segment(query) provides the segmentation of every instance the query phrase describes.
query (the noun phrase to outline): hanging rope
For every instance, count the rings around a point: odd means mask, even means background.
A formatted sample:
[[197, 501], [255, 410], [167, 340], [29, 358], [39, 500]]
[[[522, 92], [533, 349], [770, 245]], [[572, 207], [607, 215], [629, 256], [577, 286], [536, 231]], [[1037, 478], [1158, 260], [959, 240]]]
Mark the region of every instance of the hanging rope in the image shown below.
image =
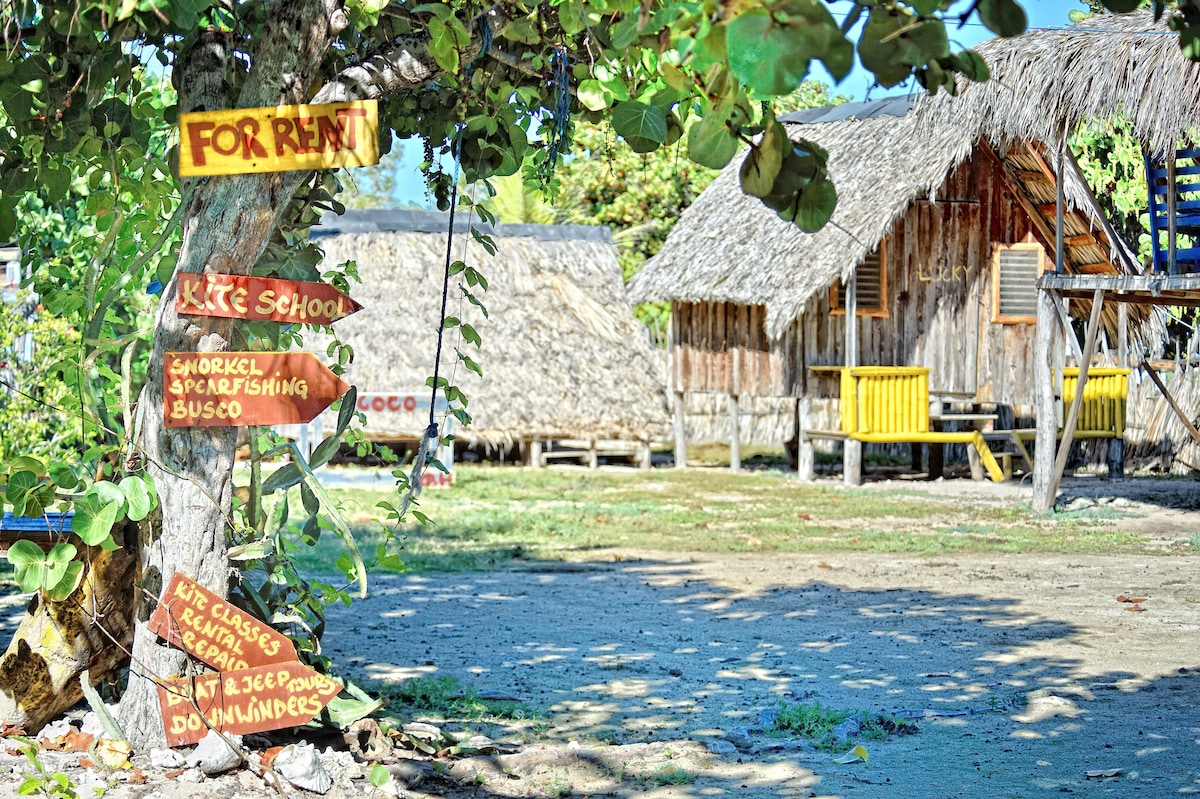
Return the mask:
[[[430, 402], [429, 421], [410, 476], [410, 487], [419, 491], [420, 476], [429, 462], [440, 440], [439, 429], [435, 416], [441, 360], [444, 342], [445, 323], [451, 271], [455, 214], [457, 203], [457, 190], [461, 169], [462, 140], [464, 125], [458, 124], [452, 144], [452, 151], [454, 155], [454, 166], [449, 199], [449, 219], [440, 314], [437, 332], [437, 342]], [[481, 47], [476, 56], [466, 67], [465, 74], [469, 78], [479, 60], [486, 56], [493, 43], [493, 32], [488, 18], [484, 15], [479, 17]]]

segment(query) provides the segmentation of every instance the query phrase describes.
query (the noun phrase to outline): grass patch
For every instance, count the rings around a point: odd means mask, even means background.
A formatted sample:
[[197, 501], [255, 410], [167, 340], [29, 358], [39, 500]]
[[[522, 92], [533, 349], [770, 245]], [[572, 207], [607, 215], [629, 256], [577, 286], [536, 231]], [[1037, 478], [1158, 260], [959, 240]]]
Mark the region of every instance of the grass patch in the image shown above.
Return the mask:
[[496, 723], [510, 721], [528, 721], [537, 715], [528, 705], [516, 701], [482, 699], [474, 686], [462, 686], [456, 678], [448, 676], [415, 678], [396, 683], [380, 683], [369, 686], [368, 691], [375, 695], [389, 699], [386, 712], [404, 718], [427, 717], [443, 722]]
[[[800, 483], [779, 470], [737, 474], [718, 469], [589, 472], [562, 469], [536, 470], [460, 464], [454, 489], [424, 492], [419, 506], [435, 523], [404, 525], [393, 545], [411, 572], [491, 570], [532, 561], [570, 562], [613, 557], [613, 550], [724, 552], [784, 552], [857, 551], [935, 555], [954, 553], [1051, 553], [1114, 554], [1152, 551], [1143, 536], [1121, 532], [1110, 509], [1099, 509], [1035, 516], [1016, 504], [922, 493], [902, 485], [892, 489], [846, 489]], [[333, 490], [368, 562], [386, 537], [377, 503], [390, 497], [389, 491]], [[299, 546], [301, 568], [314, 573], [329, 573], [341, 549], [338, 539], [327, 531], [314, 546]]]
[[[771, 730], [773, 734], [786, 735], [804, 738], [823, 751], [843, 750], [849, 742], [881, 740], [893, 735], [915, 734], [918, 730], [916, 725], [888, 714], [873, 714], [868, 712], [824, 707], [818, 702], [789, 705], [781, 702], [778, 708], [778, 714]], [[839, 737], [839, 728], [843, 728], [846, 733]]]

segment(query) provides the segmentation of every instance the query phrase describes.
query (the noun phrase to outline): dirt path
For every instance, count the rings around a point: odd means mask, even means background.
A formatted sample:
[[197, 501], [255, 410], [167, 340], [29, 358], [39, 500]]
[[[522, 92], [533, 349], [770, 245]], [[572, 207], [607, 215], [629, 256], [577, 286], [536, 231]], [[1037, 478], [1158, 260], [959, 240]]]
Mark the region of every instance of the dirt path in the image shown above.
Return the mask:
[[[377, 578], [370, 599], [331, 611], [325, 645], [340, 666], [356, 677], [392, 681], [420, 675], [451, 675], [480, 689], [513, 695], [539, 711], [538, 738], [516, 753], [459, 760], [446, 779], [422, 770], [403, 795], [521, 796], [650, 795], [662, 797], [896, 797], [900, 799], [988, 799], [1058, 795], [1168, 797], [1200, 790], [1200, 556], [1001, 556], [921, 557], [860, 554], [722, 556], [601, 550], [587, 563], [481, 573]], [[781, 700], [896, 713], [915, 719], [919, 733], [867, 743], [868, 763], [838, 764], [832, 756], [757, 731], [760, 713]], [[1121, 502], [1114, 528], [1152, 531], [1165, 542], [1187, 540], [1200, 530], [1195, 484], [1171, 481]], [[210, 797], [220, 799], [272, 796], [242, 772], [190, 786], [157, 777], [149, 786], [113, 788], [107, 797]], [[1107, 487], [1071, 483], [1069, 503], [1107, 503]], [[367, 795], [362, 777], [336, 784], [330, 798]], [[1014, 501], [1014, 488], [997, 488], [996, 502]], [[1117, 597], [1144, 599], [1136, 611]], [[499, 741], [504, 729], [482, 729]]]
[[[1045, 797], [1049, 792], [1163, 796], [1200, 789], [1200, 557], [971, 556], [938, 558], [858, 554], [721, 556], [610, 551], [579, 567], [426, 577], [398, 576], [377, 583], [375, 601], [389, 609], [365, 614], [360, 605], [333, 618], [327, 644], [336, 659], [365, 677], [390, 680], [425, 674], [449, 674], [466, 683], [515, 695], [544, 711], [550, 739], [590, 747], [600, 742], [629, 744], [681, 739], [738, 743], [738, 752], [717, 757], [698, 747], [685, 758], [696, 779], [687, 785], [657, 787], [665, 796], [698, 796], [726, 792], [749, 796]], [[753, 731], [761, 711], [780, 701], [815, 700], [826, 706], [896, 712], [917, 717], [920, 734], [868, 744], [869, 764], [840, 765], [828, 754], [804, 751]], [[1119, 509], [1114, 528], [1142, 531], [1166, 542], [1186, 540], [1200, 530], [1195, 482], [1139, 483], [1122, 499], [1110, 500], [1114, 485], [1076, 479], [1067, 483], [1065, 505]], [[543, 775], [543, 789], [567, 782], [578, 795], [606, 790], [588, 771], [563, 767]], [[1020, 485], [982, 487], [999, 502], [1025, 501]], [[525, 781], [490, 781], [497, 792], [521, 794], [539, 786]], [[929, 490], [978, 492], [982, 486], [953, 480]], [[1136, 611], [1117, 597], [1145, 599]], [[1117, 777], [1087, 777], [1089, 772], [1114, 770]]]

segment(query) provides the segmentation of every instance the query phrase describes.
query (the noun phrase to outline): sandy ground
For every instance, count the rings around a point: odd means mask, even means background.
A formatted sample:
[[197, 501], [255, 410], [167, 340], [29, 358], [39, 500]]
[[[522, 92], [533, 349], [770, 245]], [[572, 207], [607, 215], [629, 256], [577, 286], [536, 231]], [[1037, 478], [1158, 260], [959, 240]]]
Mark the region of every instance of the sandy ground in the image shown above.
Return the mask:
[[[537, 715], [538, 731], [474, 728], [505, 744], [497, 753], [457, 760], [444, 775], [425, 762], [395, 764], [401, 795], [543, 796], [648, 794], [665, 797], [868, 797], [989, 799], [1059, 795], [1168, 797], [1200, 792], [1200, 556], [970, 556], [937, 558], [849, 553], [810, 555], [713, 555], [612, 550], [582, 564], [527, 567], [488, 573], [377, 578], [369, 599], [330, 613], [326, 649], [351, 676], [377, 681], [439, 674], [523, 700]], [[915, 720], [919, 733], [866, 743], [868, 762], [850, 764], [757, 729], [762, 712], [782, 701], [895, 713]], [[1200, 534], [1200, 486], [1190, 481], [1106, 483], [1074, 479], [1063, 486], [1069, 507], [1111, 506], [1119, 512], [1114, 528], [1146, 532], [1166, 545]], [[152, 780], [142, 787], [115, 782], [105, 796], [207, 796], [217, 798], [273, 796], [244, 771], [195, 784], [179, 783], [149, 769]], [[985, 491], [998, 503], [1027, 502], [1027, 488], [951, 481], [921, 486], [943, 493]], [[363, 778], [341, 778], [329, 797], [362, 796], [370, 792]], [[21, 762], [0, 755], [5, 770]]]

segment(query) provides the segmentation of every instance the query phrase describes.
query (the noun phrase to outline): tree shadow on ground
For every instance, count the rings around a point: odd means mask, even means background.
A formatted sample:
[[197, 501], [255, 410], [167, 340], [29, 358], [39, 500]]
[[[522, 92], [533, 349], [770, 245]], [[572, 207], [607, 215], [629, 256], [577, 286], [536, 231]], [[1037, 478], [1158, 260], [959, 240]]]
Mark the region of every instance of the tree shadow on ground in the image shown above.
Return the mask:
[[[870, 785], [887, 786], [887, 795], [914, 797], [1040, 796], [1049, 791], [1141, 792], [1161, 796], [1198, 790], [1200, 680], [1196, 677], [1197, 618], [1148, 620], [1123, 654], [1111, 632], [1128, 621], [1115, 608], [1089, 615], [1049, 597], [1014, 598], [989, 591], [987, 564], [964, 571], [952, 591], [904, 587], [852, 587], [817, 556], [755, 560], [764, 577], [670, 561], [598, 562], [546, 570], [380, 578], [371, 599], [330, 615], [326, 651], [358, 677], [387, 682], [425, 675], [451, 675], [461, 682], [518, 696], [539, 714], [545, 741], [580, 744], [579, 762], [594, 743], [639, 744], [665, 740], [738, 741], [739, 752], [716, 755], [685, 784], [666, 787], [645, 776], [591, 791], [629, 795], [652, 787], [680, 797], [735, 793], [759, 796], [872, 796]], [[916, 719], [921, 734], [868, 743], [872, 757], [867, 765], [837, 765], [828, 752], [811, 751], [757, 729], [763, 708], [814, 701], [828, 707], [890, 712]], [[477, 783], [471, 790], [505, 796], [532, 786]], [[889, 569], [887, 556], [875, 556], [883, 572]]]

